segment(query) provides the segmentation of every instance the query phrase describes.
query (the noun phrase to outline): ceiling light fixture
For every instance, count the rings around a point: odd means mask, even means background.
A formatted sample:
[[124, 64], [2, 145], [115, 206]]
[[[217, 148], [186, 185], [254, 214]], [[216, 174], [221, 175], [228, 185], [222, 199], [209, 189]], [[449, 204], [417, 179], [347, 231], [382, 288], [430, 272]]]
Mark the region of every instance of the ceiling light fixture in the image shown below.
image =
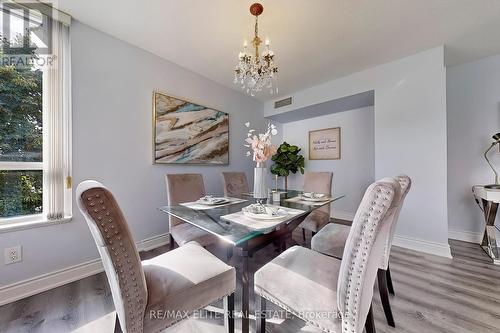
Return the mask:
[[253, 96], [264, 88], [267, 88], [271, 94], [278, 93], [277, 80], [278, 67], [274, 63], [274, 53], [270, 49], [268, 39], [265, 43], [265, 49], [260, 55], [259, 48], [262, 43], [262, 41], [258, 35], [258, 16], [262, 14], [264, 9], [260, 3], [255, 3], [250, 6], [250, 13], [255, 16], [255, 34], [252, 43], [254, 50], [254, 54], [247, 53], [247, 42], [244, 43], [244, 49], [239, 54], [239, 59], [238, 64], [235, 69], [235, 73], [234, 84], [240, 84], [242, 89], [245, 89], [247, 93]]

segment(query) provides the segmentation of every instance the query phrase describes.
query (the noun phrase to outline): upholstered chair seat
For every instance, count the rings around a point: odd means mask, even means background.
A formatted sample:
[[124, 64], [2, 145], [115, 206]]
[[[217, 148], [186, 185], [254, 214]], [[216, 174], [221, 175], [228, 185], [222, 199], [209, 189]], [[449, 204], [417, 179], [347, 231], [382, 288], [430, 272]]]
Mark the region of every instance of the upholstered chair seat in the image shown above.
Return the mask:
[[[311, 192], [327, 194], [331, 195], [331, 190], [333, 173], [329, 172], [306, 172], [304, 178], [304, 183], [303, 190], [306, 192]], [[304, 241], [305, 241], [305, 230], [311, 231], [313, 235], [315, 234], [330, 222], [330, 205], [328, 204], [314, 211], [306, 217], [304, 221], [299, 225], [302, 229]]]
[[[167, 195], [168, 205], [174, 205], [182, 203], [195, 201], [206, 195], [203, 178], [202, 174], [166, 174]], [[175, 242], [180, 246], [192, 241], [195, 241], [204, 247], [218, 242], [218, 238], [199, 228], [177, 218], [173, 216], [169, 216], [170, 247], [174, 248]]]
[[204, 247], [211, 245], [218, 241], [217, 237], [197, 227], [187, 223], [182, 223], [177, 225], [172, 225], [169, 231], [176, 243], [180, 246], [182, 246], [190, 242], [194, 241], [198, 243]]
[[173, 316], [161, 320], [150, 318], [149, 314], [158, 311], [171, 311], [181, 313], [191, 313], [208, 305], [216, 300], [220, 299], [233, 293], [235, 289], [235, 269], [227, 265], [195, 242], [190, 242], [176, 249], [149, 260], [143, 261], [143, 268], [148, 289], [148, 300], [146, 308], [146, 319], [144, 325], [144, 332], [157, 332], [166, 326], [170, 326], [181, 318]]
[[341, 332], [341, 322], [334, 312], [339, 308], [337, 302], [337, 285], [340, 269], [341, 261], [300, 246], [295, 246], [290, 248], [255, 273], [254, 280], [254, 287], [257, 294], [291, 313], [300, 317], [304, 312], [320, 312], [331, 315], [326, 316], [308, 317], [302, 315], [306, 322], [317, 327], [326, 332]]
[[400, 190], [399, 184], [395, 180], [387, 179], [373, 184], [369, 186], [357, 211], [344, 250], [343, 261], [305, 248], [295, 246], [287, 250], [257, 271], [254, 277], [255, 292], [258, 296], [256, 307], [257, 333], [265, 332], [266, 301], [270, 301], [305, 321], [328, 333], [361, 333], [365, 327], [368, 333], [375, 333], [373, 314], [371, 306], [373, 294], [373, 289], [378, 268], [382, 259], [386, 240], [391, 229], [392, 217], [399, 204]]
[[224, 194], [226, 197], [237, 196], [241, 195], [243, 193], [249, 193], [249, 188], [247, 178], [245, 172], [223, 172], [222, 175], [224, 191]]
[[[400, 212], [407, 194], [411, 187], [411, 179], [405, 175], [400, 175], [394, 178], [399, 184], [401, 188], [399, 202], [398, 206], [392, 217], [391, 229], [385, 242], [384, 250], [382, 260], [380, 264], [379, 281], [378, 286], [386, 316], [389, 325], [395, 327], [395, 323], [389, 303], [388, 292], [394, 294], [394, 291], [389, 266], [390, 251], [394, 235]], [[344, 252], [344, 248], [348, 238], [351, 229], [349, 226], [333, 223], [328, 223], [320, 232], [313, 236], [311, 243], [311, 248], [315, 251], [322, 253], [335, 258], [342, 259]]]
[[234, 332], [234, 293], [236, 282], [235, 269], [227, 265], [195, 242], [190, 242], [181, 247], [146, 261], [141, 262], [135, 243], [124, 216], [112, 193], [101, 184], [95, 181], [86, 181], [79, 184], [76, 190], [78, 207], [84, 216], [99, 251], [110, 287], [113, 301], [116, 311], [115, 332], [136, 333], [158, 332], [163, 331], [192, 314], [196, 310], [200, 309], [222, 298], [227, 307], [225, 324], [229, 332]]
[[319, 232], [312, 238], [311, 243], [311, 249], [318, 252], [322, 253], [335, 258], [341, 259], [344, 251], [345, 244], [349, 234], [350, 230], [350, 226], [334, 223], [329, 223]]

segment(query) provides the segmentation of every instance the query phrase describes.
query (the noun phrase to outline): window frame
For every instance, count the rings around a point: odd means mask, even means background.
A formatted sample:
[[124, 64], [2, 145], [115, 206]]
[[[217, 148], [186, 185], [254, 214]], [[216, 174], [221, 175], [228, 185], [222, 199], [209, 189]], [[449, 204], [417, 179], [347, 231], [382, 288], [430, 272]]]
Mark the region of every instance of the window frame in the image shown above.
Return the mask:
[[0, 171], [14, 171], [35, 170], [39, 170], [43, 171], [43, 162], [8, 162], [0, 161]]
[[[63, 85], [69, 85], [65, 89], [69, 90], [68, 100], [69, 108], [66, 112], [62, 111], [65, 117], [63, 133], [60, 139], [65, 147], [62, 152], [65, 157], [65, 163], [63, 172], [67, 175], [64, 179], [63, 202], [63, 215], [61, 218], [49, 219], [47, 216], [49, 195], [48, 194], [48, 189], [50, 185], [47, 180], [47, 172], [49, 172], [47, 165], [48, 147], [49, 138], [48, 121], [47, 122], [49, 112], [45, 111], [50, 107], [47, 102], [49, 99], [51, 84], [48, 80], [49, 71], [46, 67], [42, 68], [42, 109], [42, 161], [38, 162], [28, 161], [0, 161], [0, 171], [42, 171], [42, 212], [35, 214], [21, 215], [6, 217], [0, 217], [0, 233], [17, 230], [46, 226], [68, 222], [72, 220], [72, 183], [71, 171], [72, 143], [71, 136], [72, 132], [71, 123], [71, 76], [70, 63], [60, 68], [63, 74], [66, 78], [61, 81]], [[41, 11], [43, 15], [51, 17], [53, 21], [57, 21], [69, 27], [71, 23], [71, 17], [57, 10], [50, 6], [44, 6], [39, 3], [36, 4], [34, 8], [30, 8], [30, 3], [26, 2], [18, 5], [30, 10]], [[71, 61], [70, 50], [71, 52], [71, 45], [67, 43], [67, 50], [63, 52], [70, 55], [67, 61]]]

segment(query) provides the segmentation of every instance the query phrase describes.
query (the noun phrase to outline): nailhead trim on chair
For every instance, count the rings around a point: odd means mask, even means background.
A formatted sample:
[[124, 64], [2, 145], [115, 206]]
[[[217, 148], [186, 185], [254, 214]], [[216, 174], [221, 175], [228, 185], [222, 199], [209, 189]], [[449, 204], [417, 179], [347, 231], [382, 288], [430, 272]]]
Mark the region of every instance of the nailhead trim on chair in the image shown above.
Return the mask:
[[393, 239], [393, 234], [394, 236], [396, 226], [400, 211], [406, 196], [410, 190], [411, 184], [411, 179], [406, 175], [399, 175], [394, 178], [399, 184], [401, 189], [401, 194], [399, 211], [394, 213], [395, 215], [393, 224], [391, 227], [390, 235], [388, 239], [384, 246], [384, 255], [382, 259], [381, 269], [387, 270], [390, 257], [390, 253]]
[[353, 315], [344, 316], [342, 326], [344, 332], [358, 332], [358, 312], [361, 301], [361, 295], [360, 291], [366, 271], [366, 262], [372, 249], [375, 235], [375, 231], [381, 219], [387, 211], [393, 196], [394, 192], [385, 186], [379, 184], [376, 188], [376, 193], [368, 209], [371, 213], [365, 213], [361, 231], [354, 243], [355, 244], [349, 260], [348, 279], [348, 283], [344, 305], [344, 312]]
[[[111, 257], [115, 272], [118, 277], [121, 294], [124, 304], [125, 323], [121, 323], [123, 331], [130, 332], [143, 332], [143, 322], [145, 309], [147, 301], [147, 290], [144, 282], [143, 285], [143, 274], [135, 246], [124, 228], [123, 223], [126, 223], [112, 195], [103, 188], [91, 188], [81, 194], [82, 202], [98, 228], [104, 240]], [[132, 255], [138, 259], [130, 258]]]
[[[347, 288], [345, 296], [343, 300], [342, 309], [339, 305], [339, 316], [345, 315], [341, 318], [342, 332], [347, 333], [351, 332], [354, 333], [361, 332], [364, 327], [358, 327], [359, 309], [361, 302], [363, 283], [365, 278], [367, 266], [367, 261], [371, 253], [374, 243], [378, 226], [380, 222], [387, 214], [394, 199], [395, 191], [393, 187], [386, 183], [377, 183], [370, 192], [371, 199], [368, 208], [365, 202], [361, 208], [365, 210], [361, 217], [363, 221], [355, 220], [356, 223], [354, 233], [350, 241], [354, 243], [350, 258], [345, 260], [342, 265], [347, 264], [347, 274], [341, 270], [339, 277], [339, 283], [344, 283], [347, 279]], [[266, 291], [260, 287], [257, 287], [256, 292], [259, 296], [275, 304], [321, 330], [328, 333], [336, 333], [334, 331], [308, 319], [303, 317], [296, 311], [280, 301], [273, 297]]]

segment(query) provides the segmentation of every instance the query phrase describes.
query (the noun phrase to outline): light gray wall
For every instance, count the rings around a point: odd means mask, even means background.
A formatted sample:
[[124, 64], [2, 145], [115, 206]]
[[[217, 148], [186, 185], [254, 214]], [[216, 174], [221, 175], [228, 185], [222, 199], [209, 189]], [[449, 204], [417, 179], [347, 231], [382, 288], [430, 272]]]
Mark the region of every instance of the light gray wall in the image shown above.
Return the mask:
[[[374, 107], [369, 107], [346, 111], [318, 117], [283, 124], [283, 139], [289, 143], [294, 144], [302, 148], [302, 153], [306, 159], [306, 171], [333, 171], [332, 191], [336, 195], [345, 195], [346, 197], [334, 203], [332, 207], [332, 213], [338, 217], [354, 215], [366, 189], [375, 180], [375, 154], [374, 131]], [[333, 127], [341, 127], [341, 160], [308, 160], [308, 134], [310, 130], [316, 130]], [[290, 188], [302, 189], [303, 183], [303, 175], [297, 174], [290, 177], [289, 184]]]
[[[263, 105], [256, 100], [232, 90], [135, 47], [104, 34], [78, 22], [74, 22], [72, 29], [73, 123], [73, 173], [75, 186], [84, 179], [95, 179], [102, 182], [112, 190], [125, 213], [136, 241], [141, 240], [167, 232], [167, 217], [156, 208], [166, 203], [164, 174], [186, 172], [203, 173], [207, 190], [211, 193], [222, 193], [221, 170], [244, 170], [252, 181], [252, 163], [244, 156], [243, 141], [246, 136], [245, 122], [250, 121], [254, 128], [265, 128], [267, 122], [263, 117]], [[225, 167], [205, 166], [168, 166], [152, 165], [152, 90], [159, 90], [230, 113], [230, 165]], [[98, 254], [85, 222], [74, 204], [74, 218], [72, 222], [60, 225], [0, 234], [0, 249], [18, 244], [23, 246], [24, 262], [7, 266], [0, 264], [0, 286], [12, 283], [98, 258]], [[157, 41], [165, 44], [169, 41]]]
[[[483, 154], [491, 142], [491, 136], [500, 131], [500, 54], [474, 62], [448, 68], [447, 73], [447, 96], [448, 160], [448, 204], [450, 236], [455, 237], [457, 232], [462, 233], [481, 233], [484, 229], [482, 213], [476, 205], [471, 194], [471, 187], [476, 184], [488, 184], [494, 182], [494, 175], [484, 159]], [[500, 168], [500, 153], [497, 149], [490, 152], [489, 156], [493, 164]]]
[[[293, 105], [274, 110], [274, 100], [265, 103], [264, 114], [269, 117], [282, 113], [371, 90], [375, 90], [375, 177], [393, 176], [403, 172], [413, 179], [412, 188], [407, 197], [397, 226], [395, 244], [409, 248], [450, 257], [451, 253], [448, 242], [447, 191], [446, 91], [446, 69], [444, 65], [444, 47], [441, 46], [410, 56], [293, 93]], [[282, 99], [278, 96], [276, 100]]]

